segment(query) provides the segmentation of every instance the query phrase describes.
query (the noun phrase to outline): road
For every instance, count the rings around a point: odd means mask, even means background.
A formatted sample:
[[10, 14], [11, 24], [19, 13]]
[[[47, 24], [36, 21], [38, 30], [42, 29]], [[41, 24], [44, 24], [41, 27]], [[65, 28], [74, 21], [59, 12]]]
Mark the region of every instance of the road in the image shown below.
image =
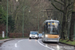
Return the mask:
[[38, 40], [34, 39], [13, 39], [15, 40], [8, 41], [2, 44], [2, 47], [1, 45], [0, 50], [75, 50], [73, 46], [69, 46], [62, 44], [58, 43], [60, 44], [56, 43], [43, 43], [41, 39]]

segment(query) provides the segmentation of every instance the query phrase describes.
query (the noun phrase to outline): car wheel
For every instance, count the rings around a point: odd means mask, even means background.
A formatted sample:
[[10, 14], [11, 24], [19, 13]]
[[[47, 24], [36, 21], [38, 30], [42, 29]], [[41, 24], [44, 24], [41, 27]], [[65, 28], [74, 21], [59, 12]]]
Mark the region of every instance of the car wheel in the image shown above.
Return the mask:
[[36, 38], [37, 40], [39, 39], [37, 38]]
[[31, 39], [30, 36], [29, 39]]

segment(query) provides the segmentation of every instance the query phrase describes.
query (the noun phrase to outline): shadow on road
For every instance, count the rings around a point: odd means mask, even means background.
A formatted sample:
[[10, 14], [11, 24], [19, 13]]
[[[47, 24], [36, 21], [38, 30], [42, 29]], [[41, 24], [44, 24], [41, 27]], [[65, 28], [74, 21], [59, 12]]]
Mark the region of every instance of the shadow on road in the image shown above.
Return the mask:
[[49, 44], [59, 44], [59, 42], [44, 42], [42, 43]]

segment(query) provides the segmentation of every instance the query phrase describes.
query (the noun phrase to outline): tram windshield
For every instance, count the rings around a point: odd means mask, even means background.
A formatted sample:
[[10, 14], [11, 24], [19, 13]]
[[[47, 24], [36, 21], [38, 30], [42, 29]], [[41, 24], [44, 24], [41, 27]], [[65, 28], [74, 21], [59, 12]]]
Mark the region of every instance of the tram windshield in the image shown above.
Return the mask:
[[59, 34], [58, 23], [51, 23], [53, 22], [49, 23], [47, 22], [45, 26], [44, 24], [44, 32], [47, 34], [52, 34], [56, 35]]

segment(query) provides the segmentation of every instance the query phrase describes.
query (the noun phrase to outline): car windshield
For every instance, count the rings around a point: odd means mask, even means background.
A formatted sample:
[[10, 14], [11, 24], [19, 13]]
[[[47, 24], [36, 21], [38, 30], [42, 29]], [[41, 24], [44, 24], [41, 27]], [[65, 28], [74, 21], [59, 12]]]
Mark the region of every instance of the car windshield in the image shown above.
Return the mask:
[[42, 36], [42, 34], [39, 34], [39, 36]]
[[32, 32], [29, 34], [34, 34], [34, 35], [39, 33], [35, 32]]

